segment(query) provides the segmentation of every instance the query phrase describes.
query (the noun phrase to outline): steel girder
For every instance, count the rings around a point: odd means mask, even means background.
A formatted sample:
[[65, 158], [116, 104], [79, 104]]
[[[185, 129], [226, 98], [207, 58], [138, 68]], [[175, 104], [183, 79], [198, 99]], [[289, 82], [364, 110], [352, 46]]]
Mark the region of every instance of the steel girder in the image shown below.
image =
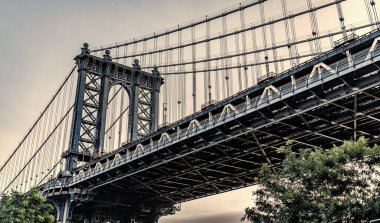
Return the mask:
[[[282, 158], [274, 149], [282, 145], [288, 140], [294, 140], [294, 149], [298, 150], [310, 146], [299, 141], [307, 139], [315, 143], [314, 147], [325, 147], [340, 143], [342, 139], [352, 138], [352, 129], [345, 130], [341, 125], [352, 124], [352, 122], [337, 116], [329, 117], [329, 122], [334, 124], [319, 128], [320, 123], [309, 124], [312, 130], [286, 124], [287, 118], [280, 122], [272, 121], [271, 124], [267, 123], [267, 127], [252, 131], [248, 134], [242, 134], [238, 137], [225, 138], [222, 142], [199, 150], [191, 143], [185, 143], [187, 155], [182, 157], [174, 147], [167, 148], [164, 155], [155, 154], [155, 158], [142, 158], [143, 164], [131, 163], [123, 168], [119, 169], [119, 173], [114, 175], [114, 179], [119, 179], [117, 185], [123, 188], [123, 193], [140, 194], [143, 198], [146, 193], [152, 201], [156, 199], [168, 202], [173, 200], [179, 202], [219, 193], [254, 184], [259, 169], [262, 163], [266, 162], [277, 171]], [[329, 112], [338, 111], [342, 108], [334, 104], [343, 104], [348, 101], [344, 98], [331, 104], [327, 103]], [[361, 116], [359, 122], [361, 127], [365, 129], [365, 125], [373, 123], [368, 116]], [[99, 183], [94, 183], [94, 186], [85, 184], [82, 186], [94, 189], [103, 184], [102, 188], [108, 188], [103, 183], [110, 179], [102, 178]], [[379, 106], [378, 101], [368, 97], [362, 97], [360, 102], [371, 101], [372, 105]], [[154, 160], [162, 161], [160, 166], [148, 168]], [[317, 111], [312, 109], [302, 113], [304, 117]], [[136, 172], [130, 177], [120, 178], [130, 171]], [[379, 124], [377, 128], [373, 128], [374, 133], [380, 133]], [[380, 96], [380, 92], [371, 91], [372, 95]], [[379, 111], [370, 114], [379, 118]], [[371, 142], [377, 142], [376, 137], [370, 137]], [[300, 134], [293, 136], [294, 131], [300, 132]], [[170, 155], [179, 157], [172, 160]], [[217, 131], [226, 133], [226, 129]], [[300, 115], [293, 115], [301, 120]], [[364, 110], [359, 112], [366, 112], [369, 106]], [[323, 104], [319, 109], [325, 109]], [[324, 117], [320, 122], [326, 122]], [[146, 170], [142, 171], [145, 165]]]
[[[298, 151], [307, 147], [317, 147], [328, 148], [345, 140], [363, 135], [367, 137], [370, 143], [377, 143], [380, 130], [379, 120], [380, 76], [378, 69], [379, 58], [375, 55], [375, 60], [355, 64], [344, 73], [329, 74], [312, 82], [304, 81], [285, 96], [272, 95], [270, 100], [265, 100], [255, 107], [244, 101], [260, 94], [264, 86], [259, 90], [249, 89], [221, 103], [230, 104], [231, 112], [224, 116], [217, 116], [225, 108], [215, 106], [178, 122], [175, 127], [167, 127], [145, 138], [124, 147], [84, 166], [75, 170], [76, 179], [65, 184], [65, 188], [75, 188], [90, 190], [99, 195], [107, 191], [110, 202], [115, 196], [124, 204], [132, 205], [142, 201], [149, 203], [165, 203], [182, 202], [255, 184], [262, 163], [268, 163], [274, 171], [280, 171], [283, 157], [276, 152], [276, 148], [284, 144], [289, 140], [293, 140], [293, 150]], [[313, 66], [321, 61], [308, 63], [309, 68], [293, 73], [298, 79], [303, 75], [308, 75]], [[354, 51], [363, 50], [358, 46], [368, 47], [368, 43], [364, 44], [362, 40], [345, 47]], [[264, 84], [278, 87], [288, 75]], [[200, 120], [200, 127], [194, 124], [194, 129], [186, 129], [194, 119]], [[323, 55], [319, 59], [326, 56], [326, 60], [331, 62], [341, 59]], [[186, 135], [175, 135], [178, 130], [185, 129]], [[167, 133], [166, 139], [161, 140], [163, 133]], [[153, 146], [152, 141], [162, 141]], [[209, 122], [210, 118], [221, 121]], [[78, 175], [82, 170], [86, 174]]]

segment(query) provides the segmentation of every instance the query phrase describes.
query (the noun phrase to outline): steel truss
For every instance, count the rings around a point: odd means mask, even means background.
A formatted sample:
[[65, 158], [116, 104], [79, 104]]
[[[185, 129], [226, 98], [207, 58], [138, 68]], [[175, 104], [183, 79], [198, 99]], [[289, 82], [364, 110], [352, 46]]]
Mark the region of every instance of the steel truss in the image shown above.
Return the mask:
[[[89, 190], [95, 193], [94, 200], [89, 200], [87, 206], [97, 205], [98, 200], [113, 203], [117, 196], [117, 204], [132, 205], [144, 203], [148, 205], [161, 204], [170, 205], [232, 190], [256, 184], [259, 171], [262, 164], [267, 163], [274, 172], [280, 171], [283, 157], [275, 150], [291, 139], [295, 152], [307, 148], [328, 148], [349, 139], [365, 136], [371, 144], [379, 142], [380, 126], [380, 49], [376, 44], [380, 31], [375, 31], [364, 36], [356, 41], [329, 52], [296, 67], [275, 78], [241, 92], [204, 110], [157, 131], [133, 143], [126, 145], [118, 150], [105, 155], [101, 158], [75, 170], [73, 178], [57, 188], [56, 180], [46, 184], [43, 189], [46, 193], [69, 188], [76, 188], [80, 190]], [[353, 62], [345, 57], [347, 50], [352, 55]], [[107, 191], [107, 197], [103, 196], [99, 191]], [[122, 197], [116, 195], [123, 193]]]

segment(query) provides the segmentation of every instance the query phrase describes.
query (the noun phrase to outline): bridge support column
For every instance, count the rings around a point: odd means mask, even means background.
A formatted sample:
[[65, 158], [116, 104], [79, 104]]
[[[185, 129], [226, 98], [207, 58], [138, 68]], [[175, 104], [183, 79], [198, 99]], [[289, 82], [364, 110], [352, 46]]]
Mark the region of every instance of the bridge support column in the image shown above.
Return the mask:
[[132, 207], [128, 208], [104, 206], [100, 206], [95, 208], [94, 208], [76, 209], [75, 213], [72, 219], [72, 222], [66, 220], [66, 222], [73, 223], [86, 223], [88, 220], [88, 223], [102, 223], [106, 222], [115, 223], [158, 223], [158, 220], [162, 213], [157, 212], [154, 208], [145, 209], [145, 210], [140, 207]]
[[52, 204], [55, 209], [56, 213], [56, 222], [59, 223], [71, 223], [72, 221], [72, 214], [73, 208], [72, 203], [69, 198], [60, 200], [62, 199], [57, 200], [53, 199], [48, 199], [47, 201]]
[[159, 99], [160, 85], [164, 83], [160, 81], [160, 73], [157, 68], [156, 65], [152, 71], [153, 79], [153, 87], [151, 95], [151, 100], [152, 106], [151, 104], [151, 109], [150, 113], [152, 117], [152, 120], [150, 125], [150, 129], [152, 132], [156, 131], [158, 127], [159, 113]]

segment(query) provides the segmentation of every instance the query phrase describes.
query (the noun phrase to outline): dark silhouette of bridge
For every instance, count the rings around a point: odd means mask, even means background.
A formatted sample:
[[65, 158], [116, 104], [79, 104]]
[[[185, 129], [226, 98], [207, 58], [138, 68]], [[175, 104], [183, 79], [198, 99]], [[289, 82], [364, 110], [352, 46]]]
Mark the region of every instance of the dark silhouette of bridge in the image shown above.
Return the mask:
[[[55, 207], [58, 222], [157, 222], [159, 217], [180, 211], [180, 203], [253, 185], [258, 182], [258, 174], [262, 164], [267, 163], [275, 173], [281, 170], [282, 156], [275, 150], [291, 139], [295, 151], [305, 148], [324, 148], [363, 136], [372, 144], [379, 142], [380, 128], [380, 30], [374, 0], [362, 2], [368, 14], [368, 22], [349, 29], [345, 24], [341, 0], [315, 2], [309, 1], [306, 8], [288, 11], [285, 0], [281, 1], [283, 15], [267, 19], [264, 7], [270, 0], [250, 1], [177, 27], [119, 44], [93, 49], [85, 42], [79, 55], [75, 57], [76, 65], [20, 144], [0, 170], [2, 194], [12, 190], [25, 192], [34, 187]], [[339, 29], [325, 33], [319, 31], [316, 13], [330, 6], [337, 9]], [[297, 38], [294, 19], [305, 15], [310, 17], [311, 36]], [[258, 23], [247, 25], [245, 10], [259, 8], [261, 19]], [[239, 29], [227, 30], [227, 16], [239, 14], [240, 24]], [[275, 32], [278, 22], [285, 26], [286, 42], [276, 42]], [[211, 28], [217, 20], [221, 22], [222, 32], [211, 36]], [[204, 38], [195, 38], [196, 28], [202, 26], [206, 30]], [[258, 47], [256, 33], [260, 28], [263, 47]], [[329, 49], [325, 51], [322, 46], [325, 39], [331, 40]], [[276, 52], [285, 49], [289, 56], [280, 58]], [[299, 51], [306, 45], [310, 47], [306, 54]], [[196, 53], [200, 49], [205, 51], [205, 58]], [[210, 54], [218, 47], [216, 55]], [[249, 41], [253, 49], [247, 48]], [[231, 51], [231, 37], [234, 47]], [[178, 58], [173, 62], [173, 54]]]

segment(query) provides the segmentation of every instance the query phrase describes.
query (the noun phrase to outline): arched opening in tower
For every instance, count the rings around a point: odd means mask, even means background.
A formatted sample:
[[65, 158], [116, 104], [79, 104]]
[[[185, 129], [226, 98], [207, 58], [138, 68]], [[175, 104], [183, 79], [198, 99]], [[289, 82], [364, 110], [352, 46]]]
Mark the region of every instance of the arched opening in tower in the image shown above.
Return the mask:
[[129, 96], [127, 91], [122, 85], [118, 84], [112, 86], [109, 91], [107, 110], [106, 119], [104, 145], [104, 153], [112, 151], [120, 147], [128, 142], [128, 128], [129, 120], [128, 116], [129, 112]]

